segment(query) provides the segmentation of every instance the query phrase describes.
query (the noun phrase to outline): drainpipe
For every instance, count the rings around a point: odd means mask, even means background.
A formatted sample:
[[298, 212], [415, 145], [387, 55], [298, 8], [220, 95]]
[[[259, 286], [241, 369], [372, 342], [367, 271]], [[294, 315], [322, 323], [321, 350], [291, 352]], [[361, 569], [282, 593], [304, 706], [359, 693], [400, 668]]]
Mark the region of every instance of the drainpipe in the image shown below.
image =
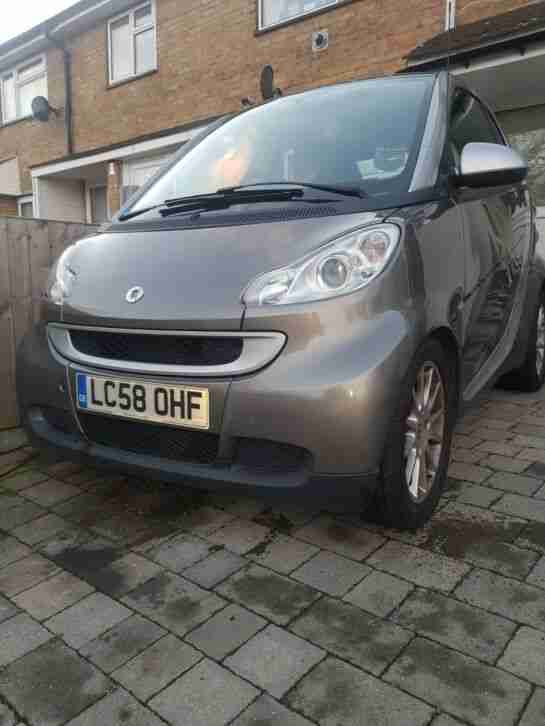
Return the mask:
[[65, 142], [68, 157], [73, 154], [72, 114], [72, 102], [71, 79], [71, 59], [70, 52], [66, 49], [65, 45], [56, 40], [47, 33], [46, 37], [56, 48], [62, 51], [63, 55], [65, 95], [64, 119], [65, 123]]

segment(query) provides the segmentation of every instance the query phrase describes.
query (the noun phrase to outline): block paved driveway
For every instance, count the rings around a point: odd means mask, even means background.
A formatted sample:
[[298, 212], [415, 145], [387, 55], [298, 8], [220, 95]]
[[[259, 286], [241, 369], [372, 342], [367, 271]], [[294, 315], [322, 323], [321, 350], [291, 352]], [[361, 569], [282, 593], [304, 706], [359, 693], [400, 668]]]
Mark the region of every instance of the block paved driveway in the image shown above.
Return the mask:
[[191, 493], [187, 490], [117, 478], [64, 463], [51, 464], [28, 448], [21, 448], [17, 433], [0, 435], [0, 619], [0, 726], [114, 725], [247, 726], [456, 726], [544, 726], [545, 714], [545, 395], [517, 396], [492, 391], [459, 423], [450, 470], [450, 485], [430, 526], [416, 533], [389, 532], [354, 516], [335, 516], [311, 509], [271, 510], [256, 500]]

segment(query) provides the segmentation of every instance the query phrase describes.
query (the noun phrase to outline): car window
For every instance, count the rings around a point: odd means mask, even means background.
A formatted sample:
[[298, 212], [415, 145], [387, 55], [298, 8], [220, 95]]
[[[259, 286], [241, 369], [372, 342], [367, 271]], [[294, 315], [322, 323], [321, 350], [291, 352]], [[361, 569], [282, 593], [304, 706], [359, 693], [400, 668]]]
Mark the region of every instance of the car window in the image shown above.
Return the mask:
[[281, 98], [246, 111], [217, 128], [179, 159], [134, 205], [134, 210], [156, 204], [170, 198], [215, 192], [219, 189], [231, 186], [288, 182], [361, 185], [369, 194], [391, 195], [408, 190], [420, 144], [435, 78], [430, 75], [348, 83]]
[[453, 101], [450, 120], [450, 150], [457, 168], [462, 151], [466, 144], [476, 142], [504, 144], [503, 138], [488, 111], [476, 97], [460, 88], [455, 94]]

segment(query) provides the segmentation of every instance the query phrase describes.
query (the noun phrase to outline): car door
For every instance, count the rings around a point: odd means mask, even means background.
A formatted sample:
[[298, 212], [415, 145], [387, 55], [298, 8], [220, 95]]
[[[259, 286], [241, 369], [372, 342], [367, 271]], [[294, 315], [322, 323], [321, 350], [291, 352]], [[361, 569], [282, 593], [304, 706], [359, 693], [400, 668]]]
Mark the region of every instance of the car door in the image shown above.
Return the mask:
[[[473, 189], [461, 188], [456, 191], [456, 200], [460, 211], [465, 244], [466, 292], [463, 307], [464, 330], [463, 363], [464, 385], [468, 385], [484, 365], [500, 342], [513, 306], [519, 277], [515, 260], [514, 223], [520, 203], [520, 190], [514, 186], [491, 188]], [[504, 144], [503, 136], [488, 110], [480, 100], [463, 87], [457, 87], [454, 92], [450, 117], [449, 144], [454, 173], [458, 173], [461, 155], [466, 144], [476, 142]]]

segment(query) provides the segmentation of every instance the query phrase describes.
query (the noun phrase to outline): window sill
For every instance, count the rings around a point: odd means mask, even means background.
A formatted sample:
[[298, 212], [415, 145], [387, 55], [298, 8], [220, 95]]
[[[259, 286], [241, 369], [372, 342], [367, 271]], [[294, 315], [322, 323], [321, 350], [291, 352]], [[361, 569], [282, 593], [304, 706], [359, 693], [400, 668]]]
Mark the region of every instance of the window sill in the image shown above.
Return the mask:
[[32, 115], [28, 115], [9, 121], [0, 123], [0, 129], [7, 128], [18, 124], [25, 121], [33, 121], [34, 119]]
[[275, 24], [261, 28], [257, 27], [254, 35], [259, 36], [306, 20], [335, 10], [356, 1], [357, 0], [340, 0], [335, 4], [317, 9], [313, 11], [293, 17]]
[[107, 85], [107, 90], [112, 90], [121, 86], [134, 82], [152, 75], [158, 72], [158, 67], [157, 67], [143, 73], [125, 78], [118, 81], [109, 82]]

